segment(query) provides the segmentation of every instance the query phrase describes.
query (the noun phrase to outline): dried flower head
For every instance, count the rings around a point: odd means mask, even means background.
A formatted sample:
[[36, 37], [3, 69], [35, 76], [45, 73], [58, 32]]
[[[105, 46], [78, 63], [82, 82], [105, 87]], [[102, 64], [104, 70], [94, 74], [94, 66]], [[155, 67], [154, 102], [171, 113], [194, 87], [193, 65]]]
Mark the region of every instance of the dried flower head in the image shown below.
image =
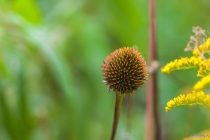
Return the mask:
[[147, 79], [148, 75], [148, 69], [144, 60], [142, 56], [136, 49], [127, 47], [125, 47], [116, 50], [107, 57], [102, 65], [102, 70], [104, 78], [103, 82], [104, 82], [108, 85], [109, 91], [112, 90], [116, 92], [119, 92], [123, 94], [126, 93], [132, 93], [132, 92], [137, 90]]

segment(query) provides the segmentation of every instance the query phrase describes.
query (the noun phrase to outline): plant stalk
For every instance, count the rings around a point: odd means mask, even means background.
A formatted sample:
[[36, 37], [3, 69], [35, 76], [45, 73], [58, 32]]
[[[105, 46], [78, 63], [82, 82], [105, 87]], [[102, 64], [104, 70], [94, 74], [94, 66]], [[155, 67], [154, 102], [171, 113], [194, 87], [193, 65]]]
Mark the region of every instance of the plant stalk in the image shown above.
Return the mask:
[[120, 93], [116, 93], [115, 109], [114, 112], [114, 119], [112, 128], [112, 132], [110, 140], [114, 140], [118, 124], [120, 113], [121, 106], [123, 98], [124, 95]]
[[[150, 77], [148, 80], [147, 88], [146, 103], [146, 127], [145, 140], [160, 140], [161, 138], [161, 133], [160, 126], [157, 109], [157, 101], [158, 97], [157, 86], [157, 71], [153, 71], [155, 72], [150, 73]], [[157, 60], [156, 41], [156, 32], [155, 13], [155, 0], [149, 0], [149, 63], [151, 64], [155, 61]]]
[[129, 100], [127, 101], [128, 103], [127, 118], [127, 123], [126, 127], [125, 140], [130, 140], [130, 133], [132, 121], [132, 113], [134, 105], [134, 95], [129, 95], [127, 99]]

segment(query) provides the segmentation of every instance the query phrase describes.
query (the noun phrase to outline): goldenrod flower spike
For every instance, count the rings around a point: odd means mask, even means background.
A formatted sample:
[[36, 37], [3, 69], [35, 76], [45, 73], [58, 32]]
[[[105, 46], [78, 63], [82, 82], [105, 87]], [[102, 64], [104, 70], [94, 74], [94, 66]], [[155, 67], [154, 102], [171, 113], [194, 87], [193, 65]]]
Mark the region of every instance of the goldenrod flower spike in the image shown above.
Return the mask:
[[185, 57], [183, 58], [177, 59], [169, 63], [164, 67], [162, 68], [162, 72], [167, 74], [175, 70], [183, 70], [193, 68], [198, 68], [197, 74], [198, 78], [199, 76], [203, 77], [201, 80], [194, 85], [194, 89], [193, 93], [187, 94], [180, 94], [179, 96], [168, 102], [165, 108], [166, 112], [176, 107], [186, 105], [204, 105], [210, 108], [210, 95], [206, 94], [204, 94], [203, 89], [205, 89], [209, 84], [210, 86], [210, 58], [205, 58], [204, 54], [207, 53], [210, 55], [210, 36], [205, 42], [205, 31], [203, 30], [199, 27], [195, 27], [194, 26], [193, 31], [195, 35], [190, 37], [190, 42], [189, 40], [187, 47], [184, 49], [187, 51], [192, 51], [193, 56], [189, 57]]
[[201, 54], [200, 53], [198, 49], [194, 49], [192, 52], [192, 54], [196, 57], [197, 57]]
[[199, 65], [199, 69], [197, 75], [199, 77], [206, 76], [204, 75], [210, 74], [210, 59], [206, 60], [204, 60], [200, 61]]
[[188, 57], [180, 58], [182, 59], [177, 59], [169, 63], [164, 67], [162, 68], [162, 72], [168, 74], [173, 71], [176, 70], [183, 70], [193, 68], [199, 68], [197, 75], [198, 76], [202, 76], [206, 75], [210, 73], [210, 59], [206, 60], [203, 60], [202, 57], [198, 56], [198, 57], [193, 56], [189, 58]]
[[208, 75], [204, 77], [194, 85], [193, 89], [196, 91], [200, 91], [204, 89], [209, 85], [210, 85], [210, 75]]
[[162, 72], [167, 74], [175, 70], [181, 70], [185, 69], [194, 68], [198, 67], [200, 62], [202, 61], [201, 57], [193, 57], [189, 58], [187, 57], [183, 57], [185, 58], [177, 59], [169, 63], [164, 67], [162, 68]]
[[162, 72], [167, 74], [175, 70], [181, 70], [186, 69], [199, 67], [199, 63], [203, 60], [202, 59], [201, 57], [195, 57], [187, 58], [189, 57], [185, 57], [180, 59], [175, 59], [175, 60], [169, 63], [164, 67], [162, 68]]
[[210, 36], [206, 41], [206, 42], [193, 49], [192, 53], [195, 57], [202, 56], [206, 53], [209, 53], [210, 51]]
[[205, 43], [207, 50], [209, 50], [210, 52], [210, 37], [206, 40], [206, 45]]
[[165, 109], [166, 112], [171, 110], [176, 107], [189, 105], [187, 106], [195, 105], [204, 105], [208, 107], [209, 109], [210, 107], [210, 95], [206, 94], [205, 95], [203, 91], [198, 91], [200, 92], [195, 92], [188, 94], [182, 94], [172, 100], [169, 101], [166, 106]]

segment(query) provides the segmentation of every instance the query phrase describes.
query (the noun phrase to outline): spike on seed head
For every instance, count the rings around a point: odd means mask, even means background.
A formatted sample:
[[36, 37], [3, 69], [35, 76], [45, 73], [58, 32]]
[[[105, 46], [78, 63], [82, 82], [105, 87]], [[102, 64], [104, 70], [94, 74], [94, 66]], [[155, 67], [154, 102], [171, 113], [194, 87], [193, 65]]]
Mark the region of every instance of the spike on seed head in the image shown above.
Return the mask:
[[102, 70], [104, 79], [103, 80], [109, 88], [109, 91], [112, 90], [116, 92], [119, 92], [123, 94], [126, 93], [132, 93], [132, 92], [137, 90], [147, 79], [148, 75], [148, 68], [142, 56], [136, 49], [128, 47], [124, 47], [116, 50], [109, 55], [104, 61], [102, 65]]

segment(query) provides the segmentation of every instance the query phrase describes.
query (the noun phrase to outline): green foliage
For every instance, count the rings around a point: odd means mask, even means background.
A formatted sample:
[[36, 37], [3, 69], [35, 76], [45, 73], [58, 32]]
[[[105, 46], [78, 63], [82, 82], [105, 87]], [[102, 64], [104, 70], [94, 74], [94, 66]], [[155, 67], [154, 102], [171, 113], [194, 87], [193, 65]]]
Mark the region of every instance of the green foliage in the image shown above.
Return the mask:
[[[107, 140], [110, 135], [113, 116], [114, 98], [114, 93], [109, 93], [106, 86], [102, 81], [101, 65], [106, 56], [116, 49], [125, 46], [130, 46], [137, 45], [139, 50], [147, 61], [148, 29], [148, 2], [141, 0], [124, 1], [114, 0], [103, 0], [99, 1], [95, 0], [90, 1], [86, 0], [64, 0], [60, 1], [52, 0], [0, 0], [0, 116], [0, 139], [5, 140], [38, 140], [58, 140], [62, 139], [77, 140]], [[182, 55], [183, 49], [187, 42], [191, 33], [191, 27], [198, 25], [207, 30], [209, 30], [208, 8], [209, 0], [194, 1], [173, 1], [163, 1], [157, 1], [157, 37], [159, 58], [160, 64], [165, 64], [169, 61]], [[206, 128], [209, 123], [205, 121], [205, 114], [197, 108], [191, 108], [187, 114], [186, 108], [177, 110], [166, 114], [164, 110], [165, 103], [179, 92], [180, 88], [176, 82], [162, 74], [159, 74], [159, 106], [161, 122], [163, 127], [164, 139], [176, 140], [192, 134]], [[144, 121], [145, 87], [142, 87], [135, 95], [135, 106], [133, 111], [131, 133], [131, 139], [140, 139], [144, 138]], [[123, 139], [125, 131], [127, 110], [126, 109], [127, 104], [125, 101], [121, 113], [122, 120], [120, 122], [116, 140]], [[195, 77], [191, 76], [191, 72], [186, 72], [181, 77], [186, 77], [181, 81], [191, 84], [187, 81], [196, 81]], [[173, 125], [173, 130], [169, 129]]]
[[15, 0], [11, 3], [13, 4], [13, 8], [16, 13], [21, 15], [23, 17], [28, 21], [32, 23], [39, 23], [40, 21], [40, 12], [35, 2], [33, 1], [35, 0]]

